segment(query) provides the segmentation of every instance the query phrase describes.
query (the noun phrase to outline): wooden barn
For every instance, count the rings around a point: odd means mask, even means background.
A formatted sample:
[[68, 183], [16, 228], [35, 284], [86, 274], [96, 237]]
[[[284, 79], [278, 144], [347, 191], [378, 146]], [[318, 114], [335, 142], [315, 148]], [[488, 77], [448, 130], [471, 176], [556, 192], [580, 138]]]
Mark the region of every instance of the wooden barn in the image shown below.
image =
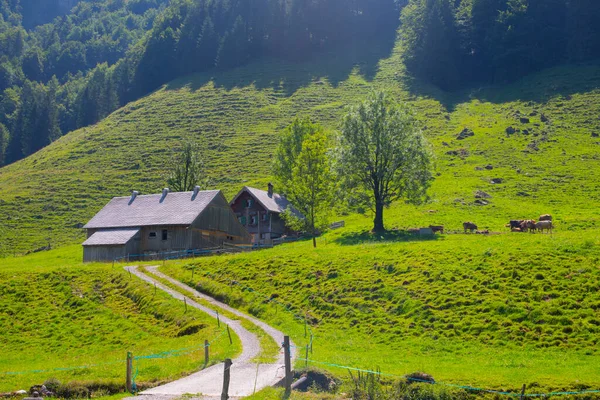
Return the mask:
[[246, 230], [239, 222], [221, 191], [201, 191], [197, 188], [192, 192], [171, 193], [168, 189], [164, 189], [162, 194], [140, 195], [134, 191], [131, 196], [114, 198], [83, 227], [87, 230], [87, 240], [83, 243], [84, 255], [84, 262], [101, 261], [110, 261], [120, 258], [140, 259], [140, 255], [162, 257], [165, 253], [172, 252], [198, 251], [204, 249], [221, 247], [225, 244], [251, 244], [251, 237]]
[[269, 245], [273, 243], [273, 239], [276, 239], [286, 235], [292, 235], [298, 233], [291, 230], [286, 226], [281, 214], [288, 209], [302, 217], [302, 215], [296, 210], [285, 196], [274, 192], [273, 184], [269, 183], [267, 191], [250, 187], [244, 187], [233, 199], [230, 204], [239, 221], [247, 230], [252, 236], [252, 242], [256, 244]]

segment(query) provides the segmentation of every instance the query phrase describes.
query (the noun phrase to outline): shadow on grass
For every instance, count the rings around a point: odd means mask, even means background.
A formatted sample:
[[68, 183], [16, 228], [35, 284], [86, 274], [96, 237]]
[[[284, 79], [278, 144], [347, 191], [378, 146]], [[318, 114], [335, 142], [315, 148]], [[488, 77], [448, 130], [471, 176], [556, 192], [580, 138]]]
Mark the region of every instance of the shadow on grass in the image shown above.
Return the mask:
[[435, 235], [418, 235], [420, 234], [401, 230], [388, 231], [375, 233], [370, 231], [360, 232], [353, 232], [344, 234], [335, 240], [335, 242], [341, 245], [355, 245], [367, 243], [403, 242], [413, 242], [434, 241], [444, 239], [441, 235], [433, 234]]
[[458, 105], [473, 100], [498, 104], [517, 101], [540, 103], [545, 103], [553, 99], [562, 98], [569, 99], [571, 95], [597, 90], [600, 86], [600, 60], [582, 64], [569, 64], [557, 66], [534, 72], [516, 81], [509, 83], [487, 84], [482, 83], [476, 86], [454, 91], [445, 91], [432, 84], [408, 74], [403, 77], [403, 84], [412, 96], [433, 98], [441, 103], [445, 108], [447, 112], [453, 112]]
[[314, 83], [323, 84], [327, 82], [335, 88], [355, 71], [367, 80], [372, 81], [379, 70], [379, 60], [390, 57], [394, 48], [396, 40], [396, 27], [383, 31], [376, 37], [358, 42], [353, 42], [332, 51], [314, 53], [313, 55], [300, 61], [287, 61], [273, 58], [254, 61], [247, 65], [227, 71], [202, 73], [175, 80], [167, 85], [166, 90], [176, 90], [184, 88], [188, 88], [195, 91], [212, 81], [216, 88], [222, 88], [226, 90], [247, 87], [253, 85], [258, 89], [271, 89], [288, 97], [292, 95], [299, 89]]

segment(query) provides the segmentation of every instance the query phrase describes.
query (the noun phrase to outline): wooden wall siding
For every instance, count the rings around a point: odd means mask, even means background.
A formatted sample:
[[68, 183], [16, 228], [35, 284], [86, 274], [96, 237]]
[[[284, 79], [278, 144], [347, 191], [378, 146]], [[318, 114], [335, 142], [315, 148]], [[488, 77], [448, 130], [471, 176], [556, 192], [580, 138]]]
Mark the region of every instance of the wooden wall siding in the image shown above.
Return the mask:
[[104, 261], [108, 262], [117, 259], [123, 259], [130, 255], [140, 254], [139, 244], [139, 240], [132, 239], [125, 245], [97, 246], [84, 246], [84, 262], [100, 262]]
[[[156, 226], [154, 227], [143, 227], [141, 230], [141, 248], [143, 253], [150, 252], [165, 252], [170, 251], [185, 250], [190, 248], [191, 240], [191, 232], [184, 226]], [[162, 240], [162, 231], [167, 229], [167, 240]], [[151, 231], [157, 235], [152, 238], [150, 236]]]
[[192, 225], [193, 228], [202, 230], [220, 232], [224, 233], [226, 237], [228, 235], [241, 238], [245, 238], [249, 244], [250, 238], [246, 230], [238, 221], [237, 217], [227, 202], [225, 198], [221, 196], [217, 196], [207, 208]]

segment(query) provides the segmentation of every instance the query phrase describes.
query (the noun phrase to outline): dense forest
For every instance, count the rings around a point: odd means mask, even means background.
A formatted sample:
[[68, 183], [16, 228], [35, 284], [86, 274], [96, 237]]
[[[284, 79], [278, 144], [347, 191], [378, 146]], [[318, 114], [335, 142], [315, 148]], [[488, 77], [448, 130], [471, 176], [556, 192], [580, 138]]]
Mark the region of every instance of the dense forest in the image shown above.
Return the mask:
[[376, 40], [394, 33], [400, 24], [400, 36], [404, 42], [406, 63], [411, 73], [447, 90], [483, 83], [511, 81], [536, 70], [561, 63], [593, 60], [600, 54], [600, 9], [594, 0], [43, 0], [0, 0], [0, 165], [11, 163], [40, 149], [67, 132], [97, 122], [117, 108], [150, 92], [178, 76], [201, 71], [228, 69], [265, 56], [278, 57], [297, 62], [324, 50], [355, 40]]
[[412, 0], [402, 13], [402, 38], [406, 44], [405, 61], [411, 72], [445, 89], [450, 90], [479, 83], [501, 83], [511, 81], [544, 68], [567, 62], [582, 62], [600, 58], [600, 6], [598, 0]]

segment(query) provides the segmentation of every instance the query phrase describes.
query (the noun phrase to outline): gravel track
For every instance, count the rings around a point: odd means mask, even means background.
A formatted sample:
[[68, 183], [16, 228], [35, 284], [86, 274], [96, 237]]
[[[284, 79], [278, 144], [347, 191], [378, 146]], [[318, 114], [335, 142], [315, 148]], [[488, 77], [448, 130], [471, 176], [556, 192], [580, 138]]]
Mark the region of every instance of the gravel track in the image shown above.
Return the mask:
[[[274, 364], [260, 364], [257, 372], [257, 364], [249, 361], [259, 355], [261, 349], [258, 337], [240, 325], [239, 321], [220, 315], [220, 320], [227, 325], [237, 334], [241, 341], [243, 350], [239, 356], [232, 360], [233, 364], [230, 370], [231, 377], [229, 391], [230, 398], [241, 398], [253, 394], [256, 380], [256, 392], [266, 387], [275, 385], [284, 378], [284, 361], [282, 351]], [[183, 378], [139, 393], [136, 397], [151, 400], [167, 400], [180, 397], [185, 394], [197, 395], [191, 397], [205, 400], [221, 398], [223, 379], [224, 363], [219, 363]], [[129, 266], [124, 268], [143, 280], [152, 284], [179, 300], [187, 299], [187, 304], [211, 315], [215, 316], [215, 310], [204, 306], [194, 301], [193, 297], [207, 301], [217, 309], [225, 310], [252, 323], [264, 331], [278, 343], [283, 343], [283, 333], [259, 320], [247, 315], [188, 286], [158, 271], [158, 266], [146, 268], [153, 274], [167, 281], [190, 294], [190, 298], [176, 290], [169, 288], [150, 276], [138, 270], [136, 266]], [[295, 357], [295, 348], [291, 342], [292, 361]]]

